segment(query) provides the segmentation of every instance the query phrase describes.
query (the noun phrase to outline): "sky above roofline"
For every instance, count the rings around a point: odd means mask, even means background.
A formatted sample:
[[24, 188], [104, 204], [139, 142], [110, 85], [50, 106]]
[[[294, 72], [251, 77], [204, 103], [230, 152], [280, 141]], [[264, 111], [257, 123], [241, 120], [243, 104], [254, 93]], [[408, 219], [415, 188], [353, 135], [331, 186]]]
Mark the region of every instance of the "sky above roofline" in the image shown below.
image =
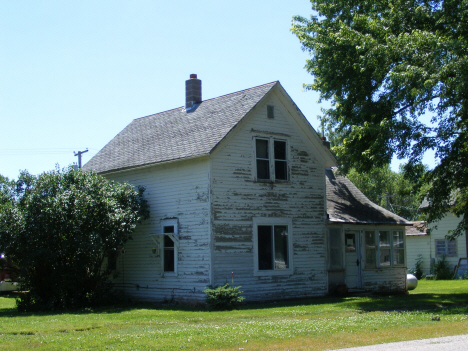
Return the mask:
[[0, 65], [2, 72], [0, 87], [0, 116], [2, 135], [0, 139], [0, 174], [15, 179], [24, 168], [35, 175], [56, 167], [65, 167], [77, 161], [74, 152], [90, 150], [82, 155], [84, 164], [134, 119], [183, 106], [185, 95], [185, 80], [194, 72], [202, 81], [204, 100], [274, 81], [279, 81], [315, 129], [319, 128], [317, 116], [326, 104], [317, 104], [318, 93], [303, 91], [303, 83], [312, 83], [312, 77], [303, 69], [308, 55], [302, 51], [299, 41], [290, 31], [292, 15], [310, 16], [312, 9], [308, 0], [270, 0], [225, 2], [212, 0], [163, 2], [159, 1], [86, 0], [75, 2], [56, 0], [45, 0], [36, 2], [0, 1]]

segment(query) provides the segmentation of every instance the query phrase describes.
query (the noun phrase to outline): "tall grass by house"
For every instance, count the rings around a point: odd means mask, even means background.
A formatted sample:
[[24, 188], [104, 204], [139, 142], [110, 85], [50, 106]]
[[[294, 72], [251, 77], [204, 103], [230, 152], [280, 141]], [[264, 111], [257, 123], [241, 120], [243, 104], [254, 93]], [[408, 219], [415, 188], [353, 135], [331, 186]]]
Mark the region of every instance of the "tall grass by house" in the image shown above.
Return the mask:
[[406, 295], [333, 298], [324, 298], [259, 305], [246, 305], [235, 311], [215, 312], [203, 308], [191, 309], [178, 306], [163, 306], [136, 304], [118, 308], [76, 311], [65, 313], [20, 313], [16, 311], [14, 297], [0, 297], [0, 349], [11, 350], [21, 350], [31, 348], [43, 350], [83, 349], [136, 350], [322, 350], [405, 340], [462, 334], [468, 330], [468, 280], [452, 281], [420, 281], [418, 287]]

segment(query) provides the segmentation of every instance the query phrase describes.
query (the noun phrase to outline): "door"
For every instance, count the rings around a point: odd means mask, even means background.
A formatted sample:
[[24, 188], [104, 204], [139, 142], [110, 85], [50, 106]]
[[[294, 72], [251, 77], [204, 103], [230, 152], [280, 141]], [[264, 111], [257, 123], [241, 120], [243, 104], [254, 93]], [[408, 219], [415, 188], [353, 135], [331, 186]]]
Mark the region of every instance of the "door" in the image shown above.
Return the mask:
[[362, 288], [361, 271], [361, 249], [360, 231], [345, 231], [345, 279], [347, 287], [351, 289]]

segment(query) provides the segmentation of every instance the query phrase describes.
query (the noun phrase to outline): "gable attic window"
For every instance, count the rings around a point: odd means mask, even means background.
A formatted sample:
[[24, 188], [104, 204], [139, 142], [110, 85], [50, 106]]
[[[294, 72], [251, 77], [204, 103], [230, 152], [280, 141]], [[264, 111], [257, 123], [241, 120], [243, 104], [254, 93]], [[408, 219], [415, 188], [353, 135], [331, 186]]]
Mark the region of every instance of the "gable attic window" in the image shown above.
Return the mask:
[[274, 181], [279, 180], [288, 180], [287, 142], [284, 140], [277, 140], [273, 138], [255, 138], [255, 145], [256, 169], [256, 180], [270, 180]]
[[274, 106], [272, 105], [267, 105], [267, 118], [272, 119], [274, 119]]

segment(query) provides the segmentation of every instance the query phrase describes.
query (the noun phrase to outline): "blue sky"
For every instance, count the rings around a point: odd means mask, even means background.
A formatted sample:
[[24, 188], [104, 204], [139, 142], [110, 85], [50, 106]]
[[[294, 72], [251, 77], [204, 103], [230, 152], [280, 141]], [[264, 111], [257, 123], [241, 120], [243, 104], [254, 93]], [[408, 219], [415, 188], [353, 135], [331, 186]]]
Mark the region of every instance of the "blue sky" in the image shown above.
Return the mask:
[[105, 1], [59, 1], [44, 0], [40, 1], [0, 1], [0, 174], [16, 179], [20, 171], [26, 169], [34, 175], [55, 168], [56, 163], [63, 167], [78, 161], [73, 151], [90, 149], [83, 157], [84, 164], [133, 119], [184, 105], [185, 81], [191, 73], [196, 73], [203, 83], [203, 100], [270, 82], [278, 79], [316, 130], [320, 127], [316, 116], [321, 112], [317, 93], [303, 91], [302, 83], [311, 83], [312, 77], [303, 69], [308, 54], [302, 51], [299, 41], [290, 31], [292, 15], [308, 16], [312, 13], [308, 0], [282, 0], [195, 1]]

